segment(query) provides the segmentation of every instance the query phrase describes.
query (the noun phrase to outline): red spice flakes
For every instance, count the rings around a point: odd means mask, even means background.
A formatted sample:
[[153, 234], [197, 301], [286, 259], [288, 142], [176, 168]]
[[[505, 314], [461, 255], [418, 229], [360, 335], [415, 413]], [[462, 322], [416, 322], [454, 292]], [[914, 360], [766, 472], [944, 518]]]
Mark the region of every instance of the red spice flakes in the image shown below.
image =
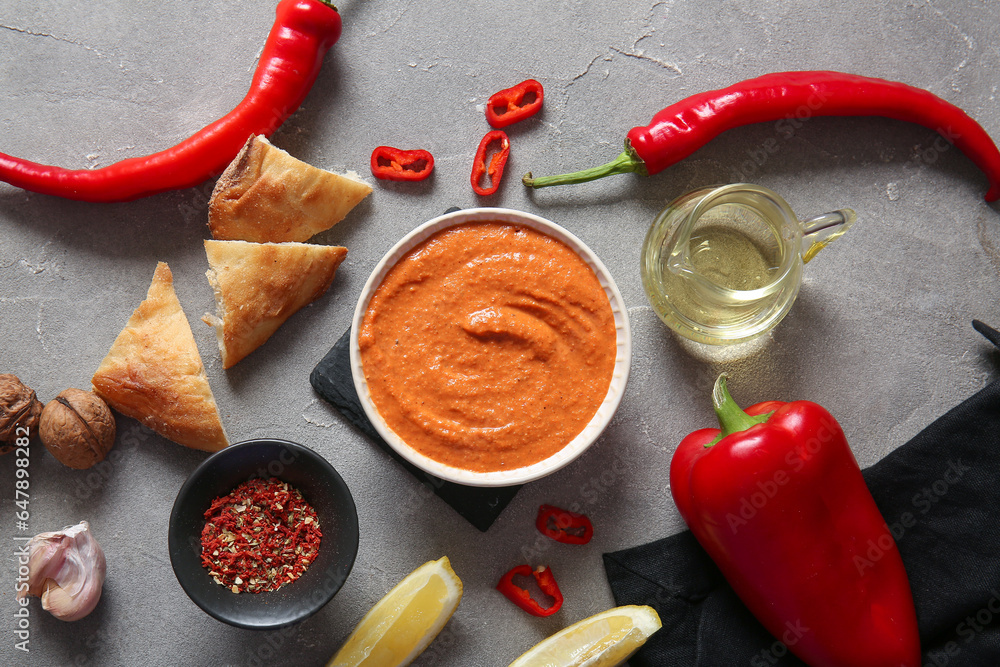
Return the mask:
[[202, 563], [216, 582], [237, 593], [245, 592], [256, 593], [276, 590], [300, 577], [317, 556], [322, 535], [316, 511], [304, 499], [297, 489], [275, 478], [250, 480], [236, 487], [230, 494], [216, 498], [205, 513], [206, 523], [202, 531]]

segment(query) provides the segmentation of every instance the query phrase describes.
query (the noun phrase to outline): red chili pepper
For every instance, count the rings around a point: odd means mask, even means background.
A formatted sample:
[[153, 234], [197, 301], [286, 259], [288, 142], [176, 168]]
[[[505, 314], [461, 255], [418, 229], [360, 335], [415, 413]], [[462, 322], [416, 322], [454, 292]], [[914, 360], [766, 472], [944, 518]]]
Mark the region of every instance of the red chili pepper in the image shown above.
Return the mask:
[[696, 94], [667, 107], [655, 115], [648, 126], [634, 128], [628, 132], [624, 151], [618, 158], [602, 166], [564, 175], [534, 178], [530, 172], [522, 179], [525, 185], [535, 188], [594, 180], [608, 175], [633, 172], [643, 175], [655, 174], [688, 156], [726, 130], [756, 122], [781, 121], [791, 124], [815, 116], [879, 116], [916, 123], [939, 133], [961, 150], [986, 174], [989, 184], [986, 201], [1000, 199], [1000, 150], [982, 127], [958, 107], [927, 91], [897, 82], [830, 71], [776, 72], [741, 82], [723, 89]]
[[671, 461], [670, 482], [672, 494], [683, 518], [747, 607], [774, 636], [784, 640], [789, 649], [812, 667], [919, 667], [921, 660], [917, 623], [909, 582], [895, 542], [868, 489], [841, 428], [827, 410], [810, 401], [766, 402], [742, 411], [728, 393], [724, 374], [717, 380], [712, 400], [722, 429], [700, 429], [683, 439]]
[[420, 149], [408, 150], [403, 150], [387, 146], [378, 146], [371, 155], [370, 165], [373, 176], [380, 179], [400, 181], [420, 181], [429, 177], [433, 169], [434, 161], [432, 154], [428, 151]]
[[[509, 156], [510, 148], [509, 138], [504, 131], [494, 130], [487, 133], [482, 139], [477, 150], [471, 174], [471, 184], [474, 191], [480, 195], [490, 195], [495, 193], [499, 187], [503, 175], [505, 164]], [[487, 166], [486, 160], [488, 151], [492, 148], [494, 144], [499, 144], [498, 148], [493, 154]], [[482, 184], [487, 175], [490, 181], [488, 187]]]
[[544, 535], [562, 543], [582, 545], [588, 543], [593, 537], [593, 526], [590, 520], [586, 515], [572, 512], [550, 505], [544, 504], [540, 506], [536, 521], [536, 528]]
[[277, 16], [262, 52], [248, 93], [235, 109], [174, 147], [147, 156], [131, 158], [97, 169], [72, 170], [39, 164], [0, 153], [0, 179], [23, 189], [78, 200], [96, 202], [126, 201], [169, 190], [191, 187], [221, 173], [251, 136], [257, 134], [268, 136], [299, 107], [318, 75], [324, 56], [341, 35], [341, 18], [335, 7], [320, 0], [281, 0], [277, 7]]
[[486, 117], [490, 125], [495, 128], [501, 128], [528, 118], [540, 110], [544, 99], [544, 91], [541, 83], [533, 79], [528, 79], [512, 87], [499, 91], [490, 97], [486, 109]]
[[[549, 567], [543, 566], [534, 569], [529, 565], [525, 564], [513, 568], [502, 577], [496, 587], [504, 595], [515, 604], [525, 611], [535, 616], [544, 617], [552, 615], [560, 609], [563, 603], [563, 596]], [[516, 576], [533, 577], [542, 592], [554, 599], [553, 605], [543, 608], [540, 603], [532, 598], [529, 591], [515, 584], [512, 579]]]

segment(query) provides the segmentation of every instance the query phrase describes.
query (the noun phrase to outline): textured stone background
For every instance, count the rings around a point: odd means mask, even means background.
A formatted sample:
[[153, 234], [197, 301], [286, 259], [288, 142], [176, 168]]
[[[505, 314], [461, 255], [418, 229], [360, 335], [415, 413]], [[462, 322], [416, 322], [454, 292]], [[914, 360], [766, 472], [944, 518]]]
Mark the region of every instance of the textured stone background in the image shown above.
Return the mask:
[[[677, 532], [683, 527], [668, 493], [667, 468], [674, 446], [689, 430], [713, 423], [708, 391], [718, 370], [729, 370], [734, 394], [743, 405], [767, 398], [817, 400], [839, 417], [862, 466], [876, 461], [996, 375], [996, 356], [968, 324], [973, 317], [999, 325], [1000, 215], [982, 201], [986, 180], [958, 150], [935, 151], [930, 130], [882, 119], [813, 119], [789, 138], [769, 123], [731, 131], [688, 159], [652, 178], [621, 176], [582, 186], [529, 192], [517, 181], [522, 172], [558, 173], [601, 163], [617, 155], [626, 131], [681, 97], [774, 70], [833, 69], [902, 80], [956, 102], [1000, 138], [1000, 4], [981, 0], [815, 3], [779, 0], [604, 2], [372, 2], [343, 0], [344, 31], [304, 106], [274, 137], [275, 144], [320, 167], [365, 172], [370, 149], [379, 144], [429, 148], [437, 158], [434, 178], [418, 186], [376, 182], [374, 193], [343, 222], [316, 239], [351, 250], [327, 296], [294, 316], [267, 344], [227, 373], [221, 368], [213, 331], [197, 319], [215, 308], [201, 241], [208, 236], [204, 206], [212, 184], [125, 204], [93, 205], [30, 194], [0, 183], [0, 372], [14, 372], [48, 401], [68, 385], [83, 388], [147, 288], [158, 259], [169, 263], [232, 439], [274, 436], [301, 442], [328, 457], [354, 491], [362, 530], [359, 558], [345, 587], [320, 613], [284, 634], [246, 632], [214, 621], [188, 600], [171, 572], [166, 546], [167, 519], [177, 489], [206, 455], [177, 446], [120, 417], [114, 463], [89, 473], [65, 469], [38, 446], [31, 456], [31, 533], [89, 520], [107, 554], [109, 576], [99, 609], [71, 626], [51, 618], [32, 603], [30, 655], [14, 650], [14, 459], [0, 459], [0, 576], [0, 663], [34, 665], [315, 665], [323, 663], [372, 604], [416, 565], [447, 554], [466, 585], [464, 601], [442, 635], [417, 665], [505, 665], [546, 634], [613, 605], [599, 554]], [[635, 351], [629, 390], [613, 424], [593, 449], [559, 474], [525, 487], [488, 533], [477, 532], [344, 422], [309, 386], [308, 373], [347, 327], [361, 287], [380, 256], [408, 230], [452, 206], [497, 205], [535, 212], [569, 228], [603, 258], [624, 294], [633, 327]], [[100, 166], [170, 146], [232, 108], [243, 96], [274, 12], [271, 2], [35, 2], [0, 1], [0, 152], [68, 167]], [[638, 273], [638, 251], [649, 222], [668, 200], [696, 186], [747, 179], [778, 190], [802, 216], [851, 205], [860, 215], [855, 228], [808, 266], [803, 290], [791, 314], [760, 348], [742, 359], [706, 359], [677, 342], [646, 304]], [[541, 543], [567, 597], [563, 611], [548, 619], [529, 618], [492, 589], [499, 576], [537, 546], [533, 514], [541, 502], [583, 506], [596, 523], [596, 537], [585, 549]], [[546, 85], [545, 109], [538, 117], [509, 129], [513, 147], [506, 180], [497, 195], [479, 199], [468, 186], [472, 153], [487, 127], [481, 110], [490, 93], [529, 77]], [[779, 149], [760, 165], [752, 159], [773, 138]]]

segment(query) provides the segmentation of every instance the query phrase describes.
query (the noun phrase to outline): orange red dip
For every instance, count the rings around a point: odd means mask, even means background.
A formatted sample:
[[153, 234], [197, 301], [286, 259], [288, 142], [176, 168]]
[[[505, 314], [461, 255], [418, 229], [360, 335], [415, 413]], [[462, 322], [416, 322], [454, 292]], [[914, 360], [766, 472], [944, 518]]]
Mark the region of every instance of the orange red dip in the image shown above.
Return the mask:
[[390, 428], [407, 444], [432, 459], [457, 468], [481, 472], [519, 468], [543, 460], [566, 446], [591, 420], [608, 392], [616, 357], [616, 329], [609, 300], [592, 269], [566, 244], [528, 227], [493, 221], [467, 223], [439, 231], [405, 255], [388, 273], [370, 300], [359, 335], [361, 360], [373, 403]]

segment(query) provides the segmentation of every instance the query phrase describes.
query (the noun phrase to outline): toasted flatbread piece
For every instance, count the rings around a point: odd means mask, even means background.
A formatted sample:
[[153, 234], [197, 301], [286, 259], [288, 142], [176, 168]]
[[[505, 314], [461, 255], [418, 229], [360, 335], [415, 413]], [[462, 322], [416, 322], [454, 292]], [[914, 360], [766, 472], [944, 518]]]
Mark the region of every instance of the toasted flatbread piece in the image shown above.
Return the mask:
[[209, 227], [213, 238], [221, 240], [242, 240], [254, 242], [302, 242], [340, 222], [373, 188], [353, 176], [339, 175], [310, 165], [273, 146], [264, 137], [252, 136], [218, 180], [209, 203]]
[[347, 252], [344, 247], [294, 243], [258, 243], [206, 240], [205, 247], [210, 267], [206, 274], [215, 291], [218, 315], [205, 314], [203, 321], [216, 328], [224, 368], [230, 368], [263, 343], [294, 313], [326, 292]]
[[126, 416], [133, 417], [163, 436], [182, 445], [205, 451], [217, 451], [229, 445], [191, 328], [174, 291], [171, 271], [165, 262], [157, 265], [146, 299], [137, 307], [92, 378], [94, 389], [109, 405]]

